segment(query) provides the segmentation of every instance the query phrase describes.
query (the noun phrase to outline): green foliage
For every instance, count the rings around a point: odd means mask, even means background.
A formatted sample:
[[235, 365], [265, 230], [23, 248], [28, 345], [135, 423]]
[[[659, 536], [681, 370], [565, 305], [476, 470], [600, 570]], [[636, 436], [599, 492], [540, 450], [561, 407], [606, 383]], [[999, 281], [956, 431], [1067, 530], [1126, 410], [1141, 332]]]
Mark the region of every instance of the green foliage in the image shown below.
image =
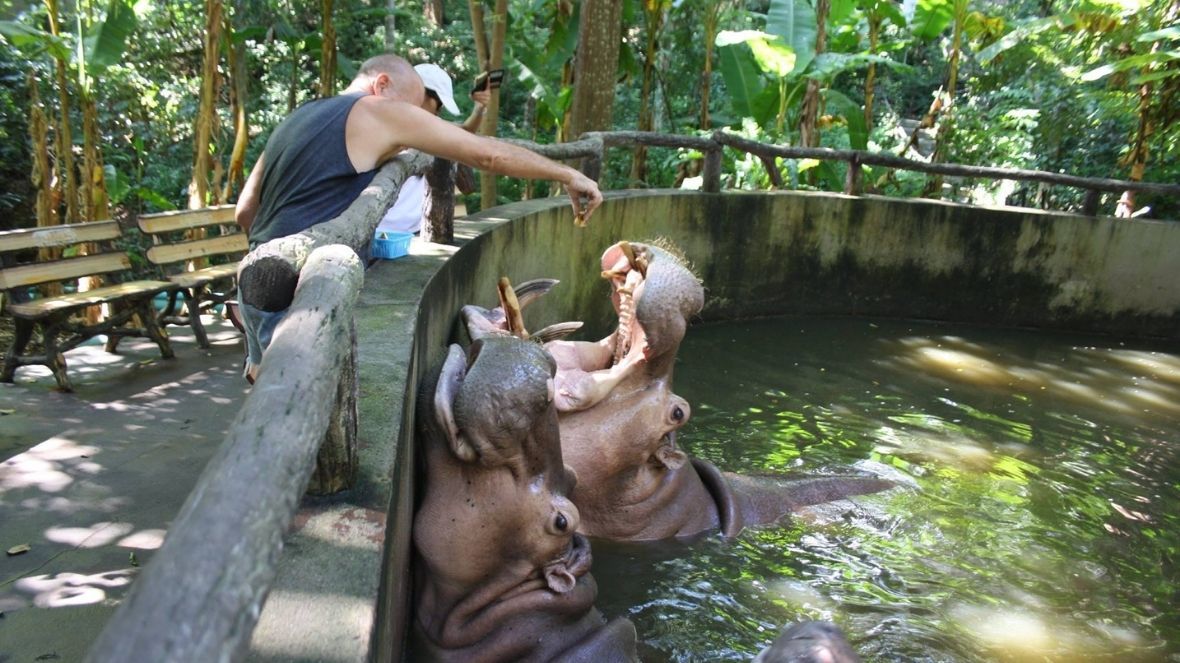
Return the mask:
[[[670, 3], [658, 39], [652, 107], [656, 131], [686, 133], [698, 129], [705, 50], [701, 25], [714, 10], [718, 21], [708, 108], [712, 123], [770, 143], [793, 143], [807, 79], [821, 82], [821, 145], [841, 148], [898, 150], [905, 139], [899, 122], [920, 118], [946, 79], [952, 19], [959, 10], [966, 35], [947, 156], [950, 162], [1030, 168], [1104, 177], [1126, 177], [1126, 150], [1137, 126], [1137, 85], [1151, 83], [1158, 99], [1146, 179], [1180, 182], [1180, 136], [1175, 121], [1180, 75], [1180, 26], [1164, 22], [1161, 2], [1139, 8], [1086, 0], [1052, 3], [1050, 16], [1033, 0], [994, 4], [956, 0], [833, 0], [826, 22], [827, 52], [816, 55], [817, 23], [812, 3], [805, 0], [763, 0], [743, 3], [684, 0]], [[130, 210], [157, 210], [184, 205], [190, 175], [192, 130], [199, 90], [203, 4], [192, 0], [164, 3], [105, 0], [85, 5], [79, 22], [74, 5], [63, 6], [63, 37], [49, 37], [43, 7], [32, 2], [0, 27], [0, 208], [9, 224], [26, 225], [30, 219], [26, 73], [36, 69], [51, 117], [57, 106], [51, 55], [58, 52], [71, 62], [70, 91], [76, 96], [92, 86], [97, 96], [102, 147], [112, 199]], [[318, 3], [262, 0], [227, 3], [235, 44], [245, 44], [249, 80], [250, 166], [287, 110], [316, 96], [321, 24]], [[561, 83], [577, 42], [578, 6], [539, 0], [510, 0], [499, 135], [552, 142], [571, 103], [571, 88]], [[398, 3], [394, 49], [414, 62], [441, 63], [454, 76], [460, 106], [469, 106], [463, 92], [478, 69], [466, 1], [448, 1], [444, 26], [430, 24], [416, 5]], [[386, 3], [369, 0], [336, 0], [339, 77], [348, 80], [361, 60], [385, 50]], [[646, 47], [641, 4], [627, 2], [614, 115], [616, 129], [635, 129], [639, 110], [637, 77]], [[646, 186], [669, 186], [692, 173], [699, 155], [652, 149]], [[726, 151], [724, 169], [733, 186], [769, 187], [762, 161]], [[1082, 194], [1072, 189], [1019, 186], [1011, 195], [1012, 201], [1076, 209]], [[799, 173], [815, 168], [817, 187], [842, 188], [842, 164], [781, 163], [789, 186], [801, 186]], [[602, 170], [606, 188], [628, 187], [629, 151], [612, 149]], [[219, 102], [216, 150], [224, 157], [234, 136], [226, 98]], [[863, 116], [866, 70], [876, 64], [873, 130], [867, 132]], [[887, 192], [906, 196], [920, 189], [924, 176], [898, 172]], [[1180, 201], [1140, 195], [1160, 215], [1177, 216]], [[501, 179], [501, 203], [525, 194], [522, 183]], [[869, 19], [882, 26], [876, 51], [868, 53]], [[955, 182], [968, 200], [979, 185]], [[81, 115], [73, 108], [76, 142]], [[534, 182], [533, 196], [548, 188]]]

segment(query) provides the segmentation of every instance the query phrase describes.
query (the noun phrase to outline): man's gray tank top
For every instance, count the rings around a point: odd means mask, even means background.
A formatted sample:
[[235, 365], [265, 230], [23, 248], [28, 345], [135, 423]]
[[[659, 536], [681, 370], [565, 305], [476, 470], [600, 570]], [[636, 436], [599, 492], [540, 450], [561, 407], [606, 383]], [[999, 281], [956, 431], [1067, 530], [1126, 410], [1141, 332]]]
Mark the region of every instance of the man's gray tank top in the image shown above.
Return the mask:
[[315, 224], [332, 219], [346, 209], [372, 180], [376, 173], [376, 169], [358, 173], [349, 160], [346, 147], [345, 128], [347, 117], [353, 106], [365, 94], [351, 93], [309, 102], [298, 108], [273, 131], [265, 147], [259, 209], [249, 230], [251, 245], [300, 232]]

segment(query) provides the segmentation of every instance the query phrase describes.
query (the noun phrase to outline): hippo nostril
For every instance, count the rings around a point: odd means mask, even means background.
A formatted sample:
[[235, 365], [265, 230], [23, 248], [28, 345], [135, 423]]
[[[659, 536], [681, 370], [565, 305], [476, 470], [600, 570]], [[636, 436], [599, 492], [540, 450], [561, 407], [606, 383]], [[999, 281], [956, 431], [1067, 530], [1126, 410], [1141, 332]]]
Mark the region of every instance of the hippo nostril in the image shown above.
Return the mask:
[[556, 529], [561, 532], [565, 532], [568, 527], [568, 520], [564, 515], [559, 513], [556, 517], [555, 522]]
[[674, 421], [679, 422], [684, 419], [684, 414], [683, 409], [678, 406], [675, 406], [672, 412], [672, 417]]

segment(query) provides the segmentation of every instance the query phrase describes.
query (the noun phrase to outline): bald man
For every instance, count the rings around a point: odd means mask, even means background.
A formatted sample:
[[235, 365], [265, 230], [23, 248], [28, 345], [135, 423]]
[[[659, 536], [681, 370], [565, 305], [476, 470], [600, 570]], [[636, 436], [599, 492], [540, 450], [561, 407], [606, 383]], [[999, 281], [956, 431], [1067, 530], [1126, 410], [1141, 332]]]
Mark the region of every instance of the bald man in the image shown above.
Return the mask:
[[304, 104], [276, 127], [244, 187], [236, 206], [236, 222], [248, 232], [252, 245], [299, 232], [341, 214], [370, 182], [379, 166], [409, 147], [493, 173], [529, 179], [551, 180], [563, 185], [570, 197], [573, 210], [587, 220], [603, 199], [596, 183], [575, 169], [511, 144], [469, 133], [424, 109], [427, 98], [422, 80], [407, 61], [396, 55], [380, 55], [365, 62], [348, 88], [337, 96]]
[[[508, 143], [473, 134], [436, 116], [428, 107], [426, 88], [414, 68], [402, 58], [391, 54], [367, 59], [347, 89], [335, 97], [308, 102], [294, 111], [276, 127], [243, 188], [235, 209], [235, 220], [247, 232], [252, 247], [280, 237], [296, 234], [342, 213], [372, 181], [378, 167], [409, 147], [486, 171], [521, 178], [552, 180], [565, 186], [575, 214], [587, 220], [603, 200], [596, 183], [577, 170]], [[261, 311], [241, 301], [240, 312], [247, 339], [246, 378], [252, 382], [276, 326], [287, 311]]]

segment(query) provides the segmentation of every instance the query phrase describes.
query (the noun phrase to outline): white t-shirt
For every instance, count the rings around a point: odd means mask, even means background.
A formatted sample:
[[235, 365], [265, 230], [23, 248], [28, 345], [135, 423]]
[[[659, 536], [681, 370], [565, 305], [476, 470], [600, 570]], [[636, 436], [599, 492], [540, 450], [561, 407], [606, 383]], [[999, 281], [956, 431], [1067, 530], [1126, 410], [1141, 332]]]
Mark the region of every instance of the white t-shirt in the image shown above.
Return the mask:
[[398, 197], [382, 219], [377, 228], [377, 232], [388, 231], [409, 232], [414, 233], [419, 231], [423, 214], [423, 205], [427, 189], [424, 177], [420, 176], [411, 176], [406, 179], [400, 190]]

